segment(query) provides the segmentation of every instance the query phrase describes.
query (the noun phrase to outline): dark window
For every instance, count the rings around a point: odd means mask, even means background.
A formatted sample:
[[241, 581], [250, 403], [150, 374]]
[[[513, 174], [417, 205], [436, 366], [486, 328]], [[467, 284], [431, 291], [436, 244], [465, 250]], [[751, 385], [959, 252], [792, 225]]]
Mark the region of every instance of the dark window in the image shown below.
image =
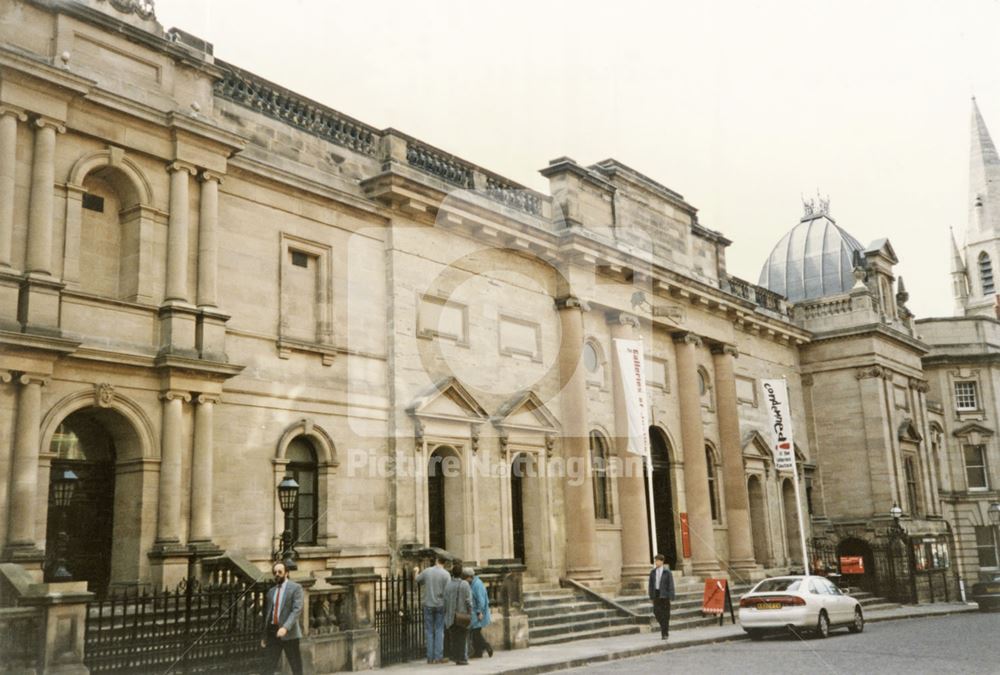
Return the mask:
[[805, 493], [807, 508], [807, 512], [809, 516], [814, 515], [813, 496], [813, 482], [811, 478], [805, 478]]
[[919, 500], [918, 485], [917, 483], [915, 461], [913, 457], [906, 457], [904, 460], [904, 468], [907, 492], [911, 513], [918, 516], [921, 512]]
[[87, 193], [83, 194], [82, 204], [83, 208], [89, 210], [102, 213], [104, 212], [104, 198], [95, 194]]
[[976, 543], [980, 567], [998, 567], [997, 527], [993, 526], [975, 526]]
[[720, 522], [720, 517], [719, 498], [717, 490], [717, 478], [713, 452], [708, 447], [705, 447], [709, 495], [712, 521], [716, 522]]
[[982, 252], [979, 256], [978, 260], [980, 277], [981, 281], [983, 295], [993, 294], [995, 291], [991, 260], [989, 256], [986, 252]]
[[307, 268], [309, 263], [309, 256], [305, 253], [298, 251], [291, 251], [291, 261], [294, 266], [298, 266], [300, 267]]
[[987, 474], [985, 456], [985, 447], [982, 445], [966, 445], [964, 448], [964, 454], [967, 482], [967, 489], [988, 489]]
[[593, 476], [594, 503], [595, 517], [602, 520], [611, 520], [611, 513], [609, 503], [608, 474], [608, 448], [604, 436], [593, 430], [590, 435], [590, 445]]
[[317, 541], [317, 518], [318, 506], [316, 457], [314, 449], [306, 439], [300, 437], [291, 441], [285, 454], [289, 462], [285, 473], [294, 477], [299, 486], [298, 498], [292, 516], [292, 532], [294, 541], [301, 545], [315, 545]]

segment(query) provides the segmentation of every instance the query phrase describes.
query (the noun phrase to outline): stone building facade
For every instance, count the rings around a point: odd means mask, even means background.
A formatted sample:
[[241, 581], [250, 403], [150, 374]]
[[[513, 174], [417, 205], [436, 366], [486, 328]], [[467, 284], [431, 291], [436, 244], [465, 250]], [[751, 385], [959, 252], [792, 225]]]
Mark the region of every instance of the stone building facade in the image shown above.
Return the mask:
[[[866, 543], [884, 536], [895, 503], [912, 535], [942, 536], [959, 561], [970, 560], [968, 533], [948, 538], [955, 484], [949, 418], [927, 396], [944, 396], [929, 345], [916, 334], [889, 242], [863, 247], [836, 226], [826, 204], [811, 204], [793, 234], [824, 227], [820, 284], [797, 295], [767, 276], [757, 286], [726, 273], [726, 237], [705, 227], [683, 196], [613, 159], [586, 166], [563, 156], [542, 169], [550, 194], [539, 193], [393, 129], [377, 129], [214, 58], [211, 44], [178, 30], [164, 31], [145, 2], [4, 0], [0, 5], [0, 530], [4, 558], [44, 576], [59, 523], [50, 504], [50, 478], [69, 468], [79, 477], [78, 501], [69, 515], [69, 567], [93, 587], [174, 584], [202, 559], [229, 552], [266, 567], [284, 527], [275, 487], [287, 473], [301, 485], [292, 523], [302, 573], [363, 565], [389, 571], [413, 547], [437, 546], [470, 561], [522, 558], [529, 578], [543, 585], [567, 577], [614, 591], [644, 579], [654, 547], [683, 575], [753, 578], [803, 565], [791, 475], [775, 471], [759, 381], [783, 377], [788, 381], [808, 538]], [[649, 477], [626, 450], [628, 430], [614, 352], [614, 339], [643, 339], [651, 416]], [[986, 418], [962, 433], [992, 440]], [[995, 401], [984, 399], [988, 421], [996, 418]]]

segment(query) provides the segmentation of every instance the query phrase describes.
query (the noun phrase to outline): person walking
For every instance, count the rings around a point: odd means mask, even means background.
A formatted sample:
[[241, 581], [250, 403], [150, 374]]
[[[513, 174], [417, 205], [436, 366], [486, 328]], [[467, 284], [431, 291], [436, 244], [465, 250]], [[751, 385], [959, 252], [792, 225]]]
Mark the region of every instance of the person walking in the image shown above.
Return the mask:
[[649, 574], [648, 589], [648, 596], [652, 600], [654, 613], [660, 627], [661, 639], [668, 640], [671, 602], [675, 597], [675, 589], [672, 574], [669, 568], [665, 563], [665, 556], [659, 553], [655, 558], [655, 565]]
[[443, 663], [447, 661], [444, 657], [445, 603], [444, 597], [446, 588], [451, 578], [445, 567], [446, 559], [441, 556], [437, 556], [435, 564], [421, 571], [414, 567], [417, 583], [424, 586], [423, 595], [423, 611], [426, 647], [426, 658], [428, 663]]
[[473, 574], [470, 568], [459, 569], [456, 565], [452, 572], [452, 578], [445, 591], [445, 624], [448, 634], [449, 656], [456, 665], [468, 665], [467, 651], [468, 629], [471, 622], [471, 615], [473, 607], [471, 590], [468, 580], [472, 579]]
[[470, 624], [472, 651], [472, 658], [482, 658], [484, 651], [493, 657], [493, 648], [483, 636], [482, 629], [491, 624], [491, 618], [488, 594], [484, 583], [479, 576], [475, 575], [472, 579], [471, 586], [472, 601], [473, 605], [472, 612], [472, 620]]
[[272, 675], [276, 670], [283, 652], [294, 675], [302, 675], [303, 671], [300, 649], [300, 640], [302, 635], [299, 619], [304, 606], [304, 594], [301, 586], [288, 578], [287, 564], [281, 562], [275, 562], [272, 567], [275, 584], [266, 594], [264, 608], [264, 624], [261, 642], [261, 646], [265, 651], [264, 674]]

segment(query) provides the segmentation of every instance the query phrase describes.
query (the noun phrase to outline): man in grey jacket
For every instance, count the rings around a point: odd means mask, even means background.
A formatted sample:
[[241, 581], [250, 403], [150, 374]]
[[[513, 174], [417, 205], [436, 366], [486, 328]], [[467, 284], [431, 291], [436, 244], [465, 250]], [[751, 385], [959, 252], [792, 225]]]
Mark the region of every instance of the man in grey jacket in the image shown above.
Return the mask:
[[266, 649], [264, 671], [265, 675], [270, 675], [276, 671], [282, 652], [284, 652], [294, 675], [302, 675], [303, 671], [299, 644], [302, 634], [299, 621], [304, 605], [304, 595], [302, 587], [289, 579], [286, 565], [282, 562], [275, 562], [272, 567], [275, 584], [266, 594], [264, 608], [264, 624], [262, 634], [261, 647]]
[[418, 573], [415, 567], [416, 582], [424, 587], [423, 592], [423, 606], [427, 663], [441, 663], [446, 662], [444, 658], [444, 613], [444, 597], [445, 589], [450, 579], [450, 575], [444, 567], [446, 561], [445, 557], [438, 556], [435, 564]]
[[[468, 639], [468, 629], [470, 622], [473, 605], [471, 588], [469, 582], [473, 576], [471, 568], [461, 568], [456, 565], [452, 571], [452, 578], [445, 589], [445, 624], [448, 634], [449, 656], [456, 665], [468, 665], [467, 643]], [[465, 619], [463, 623], [458, 620], [458, 614], [465, 614]]]

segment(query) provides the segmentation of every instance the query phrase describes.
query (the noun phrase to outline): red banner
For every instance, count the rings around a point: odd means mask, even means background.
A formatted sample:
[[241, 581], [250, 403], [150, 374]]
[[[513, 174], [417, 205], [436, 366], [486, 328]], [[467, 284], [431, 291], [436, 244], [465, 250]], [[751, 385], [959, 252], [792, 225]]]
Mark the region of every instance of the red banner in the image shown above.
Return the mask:
[[685, 511], [679, 514], [682, 540], [683, 557], [687, 559], [691, 558], [690, 534], [688, 520], [688, 515]]
[[705, 583], [702, 607], [702, 612], [708, 614], [723, 614], [725, 606], [727, 579], [722, 579], [706, 578]]
[[863, 574], [865, 573], [863, 556], [840, 556], [840, 570], [841, 574]]

